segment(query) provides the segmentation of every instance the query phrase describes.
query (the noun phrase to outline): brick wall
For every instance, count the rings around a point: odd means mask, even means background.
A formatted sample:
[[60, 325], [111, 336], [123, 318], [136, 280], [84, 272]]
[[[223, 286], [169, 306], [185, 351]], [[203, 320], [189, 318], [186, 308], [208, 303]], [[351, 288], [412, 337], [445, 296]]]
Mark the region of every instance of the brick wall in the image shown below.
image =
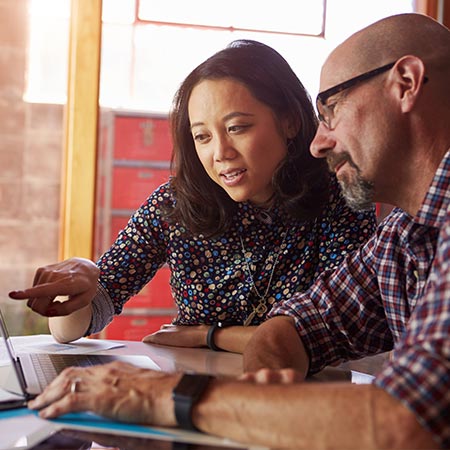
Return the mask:
[[15, 303], [7, 297], [8, 291], [28, 287], [32, 282], [35, 270], [38, 266], [56, 262], [58, 254], [59, 210], [60, 181], [63, 135], [63, 106], [25, 103], [23, 97], [26, 77], [28, 34], [28, 0], [0, 0], [0, 304], [7, 318], [11, 334], [48, 332], [47, 321], [28, 310], [23, 302]]

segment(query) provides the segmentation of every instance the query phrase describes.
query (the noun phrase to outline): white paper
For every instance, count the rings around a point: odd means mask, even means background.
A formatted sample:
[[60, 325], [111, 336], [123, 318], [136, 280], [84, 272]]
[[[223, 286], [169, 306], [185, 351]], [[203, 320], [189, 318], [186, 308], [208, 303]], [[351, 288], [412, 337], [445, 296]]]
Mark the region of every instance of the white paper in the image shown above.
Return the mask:
[[375, 378], [373, 375], [371, 375], [364, 373], [352, 370], [351, 371], [351, 376], [352, 374], [351, 382], [355, 384], [371, 384]]
[[12, 340], [14, 347], [16, 353], [50, 353], [73, 354], [77, 354], [92, 353], [111, 349], [115, 348], [124, 347], [124, 345], [117, 342], [106, 340], [83, 338], [68, 344], [57, 343], [51, 335], [35, 335], [33, 336], [16, 336], [12, 337]]
[[33, 415], [23, 416], [0, 420], [0, 450], [12, 450], [27, 449], [32, 447], [44, 440], [49, 436], [54, 433], [54, 427], [51, 423], [41, 419]]
[[23, 397], [19, 395], [9, 392], [0, 388], [0, 403], [3, 402], [14, 400], [19, 400], [23, 399]]

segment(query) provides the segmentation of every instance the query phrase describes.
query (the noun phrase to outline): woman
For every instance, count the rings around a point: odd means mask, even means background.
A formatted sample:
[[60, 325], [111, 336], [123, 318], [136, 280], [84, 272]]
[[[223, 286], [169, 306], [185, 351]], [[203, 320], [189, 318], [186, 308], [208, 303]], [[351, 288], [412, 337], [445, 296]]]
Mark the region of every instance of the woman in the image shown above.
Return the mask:
[[[346, 206], [336, 181], [329, 173], [325, 163], [310, 156], [309, 146], [315, 134], [317, 121], [309, 95], [286, 61], [272, 48], [254, 41], [241, 40], [234, 42], [202, 63], [185, 79], [175, 96], [171, 116], [174, 149], [173, 166], [174, 177], [157, 189], [135, 213], [110, 249], [102, 256], [96, 265], [87, 260], [73, 259], [38, 270], [33, 288], [9, 294], [13, 299], [29, 298], [28, 304], [33, 310], [50, 317], [50, 331], [59, 341], [68, 341], [100, 331], [121, 311], [125, 302], [143, 288], [163, 264], [171, 268], [171, 288], [179, 311], [172, 324], [145, 338], [146, 342], [186, 346], [206, 346], [240, 352], [258, 324], [263, 321], [273, 304], [307, 288], [322, 271], [336, 267], [346, 254], [365, 242], [375, 229], [374, 211], [354, 212]], [[69, 300], [63, 303], [53, 302], [57, 294], [69, 295]]]

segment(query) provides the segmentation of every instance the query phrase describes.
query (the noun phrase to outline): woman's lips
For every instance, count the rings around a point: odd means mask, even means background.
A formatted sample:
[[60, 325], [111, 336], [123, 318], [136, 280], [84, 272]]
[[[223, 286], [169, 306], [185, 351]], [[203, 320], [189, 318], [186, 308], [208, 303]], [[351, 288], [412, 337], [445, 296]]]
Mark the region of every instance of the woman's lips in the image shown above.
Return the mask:
[[240, 183], [242, 180], [246, 171], [246, 169], [238, 169], [236, 170], [231, 170], [224, 172], [220, 172], [220, 176], [223, 180], [224, 184], [231, 187], [236, 185]]

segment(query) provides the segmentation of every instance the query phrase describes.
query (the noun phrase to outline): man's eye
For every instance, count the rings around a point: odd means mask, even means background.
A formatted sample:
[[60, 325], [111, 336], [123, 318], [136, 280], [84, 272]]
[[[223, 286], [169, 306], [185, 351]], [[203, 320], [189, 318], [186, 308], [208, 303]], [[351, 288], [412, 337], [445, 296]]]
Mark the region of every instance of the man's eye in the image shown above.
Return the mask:
[[327, 108], [328, 112], [333, 113], [337, 104], [337, 102], [333, 102], [335, 103], [332, 103], [328, 105], [326, 105], [326, 110]]

